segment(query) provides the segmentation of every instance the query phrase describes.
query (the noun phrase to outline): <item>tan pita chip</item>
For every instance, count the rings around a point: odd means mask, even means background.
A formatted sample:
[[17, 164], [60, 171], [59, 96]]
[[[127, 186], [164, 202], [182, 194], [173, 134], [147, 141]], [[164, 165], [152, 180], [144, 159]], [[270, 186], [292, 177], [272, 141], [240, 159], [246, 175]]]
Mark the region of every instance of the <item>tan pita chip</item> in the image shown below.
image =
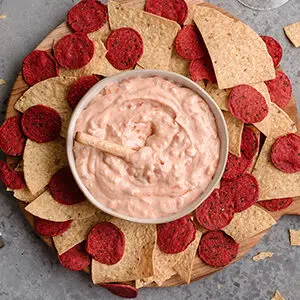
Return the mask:
[[48, 190], [47, 190], [42, 194], [35, 200], [25, 207], [26, 211], [35, 216], [44, 219], [56, 222], [61, 222], [71, 220], [81, 219], [85, 219], [93, 215], [97, 212], [97, 209], [93, 206], [87, 201], [71, 205], [65, 205], [61, 204], [54, 200]]
[[26, 186], [25, 188], [16, 190], [13, 191], [13, 196], [17, 199], [21, 201], [30, 203], [31, 202], [41, 195], [45, 190], [47, 188], [42, 189], [42, 190], [35, 194], [32, 194]]
[[180, 26], [175, 22], [157, 16], [146, 12], [142, 10], [131, 9], [124, 5], [111, 1], [108, 2], [109, 21], [112, 30], [122, 27], [129, 27], [133, 28], [140, 33], [143, 39], [144, 49], [144, 53], [139, 61], [139, 65], [146, 69], [160, 69], [167, 70], [168, 68], [172, 53], [173, 43], [178, 31], [180, 30]]
[[0, 79], [0, 85], [2, 85], [6, 84], [5, 80], [1, 78]]
[[36, 143], [28, 139], [25, 146], [23, 158], [24, 164], [24, 177], [28, 188], [33, 195], [41, 191], [49, 182], [52, 176], [60, 169], [68, 164], [66, 155], [65, 142], [63, 139], [59, 139], [46, 143]]
[[183, 253], [179, 261], [175, 264], [174, 269], [185, 282], [189, 284], [191, 279], [192, 271], [195, 257], [199, 244], [202, 233], [201, 232], [197, 230], [195, 239], [188, 247]]
[[176, 51], [175, 48], [173, 48], [171, 57], [168, 68], [168, 71], [174, 72], [184, 76], [189, 77], [189, 61], [179, 56]]
[[256, 255], [251, 259], [256, 262], [264, 259], [269, 258], [273, 256], [273, 253], [271, 252], [260, 252], [260, 253]]
[[276, 138], [279, 136], [284, 135], [288, 133], [293, 133], [297, 132], [296, 124], [294, 122], [288, 115], [287, 113], [286, 113], [274, 103], [272, 102], [270, 106], [271, 112], [271, 131], [270, 136]]
[[275, 168], [271, 161], [270, 156], [272, 146], [275, 141], [275, 138], [267, 138], [264, 144], [259, 156], [256, 164], [253, 171], [253, 174], [256, 178], [260, 187], [260, 191], [259, 200], [267, 200], [271, 199], [291, 197], [295, 197], [300, 195], [300, 172], [296, 173], [285, 173]]
[[300, 20], [299, 22], [289, 25], [285, 27], [284, 28], [285, 33], [289, 39], [293, 44], [296, 47], [300, 47]]
[[229, 110], [228, 105], [228, 98], [230, 93], [230, 89], [219, 89], [217, 84], [209, 82], [208, 82], [204, 89], [205, 89], [208, 94], [212, 97], [220, 108], [222, 110], [228, 111]]
[[242, 84], [248, 84], [266, 81], [275, 78], [275, 71], [272, 59], [268, 52], [265, 44], [258, 34], [253, 31], [249, 26], [240, 21], [235, 20], [214, 9], [206, 7], [197, 7], [194, 17], [195, 22], [202, 35], [212, 60], [218, 84], [220, 89], [229, 88]]
[[[103, 72], [105, 62], [105, 60], [107, 64], [107, 61], [105, 57], [107, 51], [102, 41], [103, 37], [103, 33], [102, 28], [101, 29], [95, 32], [89, 34], [89, 38], [94, 42], [95, 52], [93, 57], [89, 63], [85, 66], [83, 68], [77, 69], [62, 69], [61, 71], [61, 75], [78, 77], [95, 74], [104, 75]], [[105, 26], [108, 27], [108, 25]]]
[[226, 226], [223, 230], [235, 240], [235, 241], [240, 242], [245, 240], [273, 226], [276, 222], [270, 214], [264, 210], [254, 205], [244, 211], [235, 214], [230, 224]]
[[187, 3], [188, 5], [188, 15], [186, 21], [185, 20], [184, 25], [189, 24], [194, 24], [194, 23], [193, 19], [196, 11], [196, 8], [200, 5], [195, 4], [191, 4]]
[[284, 300], [286, 299], [282, 297], [278, 290], [277, 290], [271, 300]]
[[106, 282], [114, 282], [127, 281], [145, 278], [153, 276], [153, 270], [152, 253], [154, 248], [156, 236], [156, 229], [155, 225], [139, 224], [115, 218], [108, 220], [119, 227], [124, 234], [126, 239], [124, 256], [117, 264], [109, 265], [102, 264], [93, 259], [92, 264], [92, 280], [94, 284]]
[[135, 287], [138, 289], [144, 287], [153, 282], [154, 277], [152, 276], [144, 279], [139, 279], [135, 280]]
[[258, 148], [256, 153], [252, 160], [252, 162], [251, 166], [248, 171], [250, 173], [252, 173], [253, 170], [258, 158], [259, 153], [258, 149], [259, 151], [260, 139], [260, 131], [255, 127], [252, 125], [248, 124], [244, 126], [251, 128], [254, 132], [257, 138], [258, 142]]
[[74, 246], [83, 241], [86, 240], [88, 234], [92, 227], [96, 225], [97, 223], [105, 221], [110, 218], [104, 213], [99, 212], [85, 219], [73, 220], [68, 230], [61, 234], [53, 237], [53, 241], [59, 255], [60, 255], [70, 249]]
[[290, 244], [293, 246], [300, 246], [300, 230], [294, 230], [290, 229], [289, 231], [290, 237]]
[[251, 84], [249, 85], [251, 86], [261, 93], [264, 98], [265, 98], [269, 108], [269, 112], [268, 115], [260, 122], [252, 124], [259, 129], [265, 136], [269, 136], [271, 127], [271, 120], [272, 122], [271, 113], [271, 107], [270, 109], [271, 102], [270, 95], [268, 91], [268, 89], [265, 83], [263, 82], [259, 82], [261, 83]]
[[229, 112], [223, 111], [223, 114], [226, 122], [229, 138], [229, 152], [238, 157], [240, 157], [241, 153], [240, 151], [242, 135], [243, 129], [245, 124], [241, 121], [232, 116], [233, 115]]
[[67, 96], [70, 86], [77, 80], [73, 77], [54, 77], [38, 83], [32, 87], [27, 90], [19, 99], [15, 104], [14, 108], [22, 113], [32, 106], [39, 104], [45, 105], [50, 107], [56, 110], [60, 115], [62, 122], [61, 136], [66, 137], [67, 133], [68, 124], [72, 114], [72, 110], [67, 101]]

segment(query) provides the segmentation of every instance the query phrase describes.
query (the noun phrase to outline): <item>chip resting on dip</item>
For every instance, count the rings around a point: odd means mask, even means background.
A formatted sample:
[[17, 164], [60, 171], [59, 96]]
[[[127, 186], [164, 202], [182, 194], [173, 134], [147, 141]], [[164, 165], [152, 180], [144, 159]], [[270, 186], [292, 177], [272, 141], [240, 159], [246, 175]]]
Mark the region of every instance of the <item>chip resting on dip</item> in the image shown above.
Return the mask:
[[107, 85], [88, 105], [79, 115], [76, 125], [76, 131], [85, 133], [93, 136], [135, 150], [123, 158], [118, 157], [94, 148], [75, 142], [74, 149], [76, 168], [81, 180], [96, 200], [105, 206], [115, 211], [129, 216], [141, 218], [151, 218], [164, 217], [181, 211], [199, 197], [211, 182], [217, 168], [220, 154], [220, 141], [214, 116], [206, 102], [196, 93], [190, 89], [179, 85], [160, 77], [132, 77], [120, 82]]

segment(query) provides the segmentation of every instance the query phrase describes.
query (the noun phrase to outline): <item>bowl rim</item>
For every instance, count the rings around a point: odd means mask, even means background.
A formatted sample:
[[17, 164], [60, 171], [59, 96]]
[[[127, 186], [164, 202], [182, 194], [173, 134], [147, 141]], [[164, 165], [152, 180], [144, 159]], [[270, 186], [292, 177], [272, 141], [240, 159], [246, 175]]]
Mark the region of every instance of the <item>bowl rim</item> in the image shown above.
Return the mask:
[[[150, 224], [157, 224], [169, 222], [180, 218], [191, 213], [193, 211], [208, 197], [220, 181], [225, 169], [228, 154], [229, 140], [227, 128], [224, 116], [217, 104], [207, 92], [193, 81], [186, 77], [173, 72], [158, 70], [146, 70], [136, 70], [126, 71], [116, 75], [102, 79], [85, 94], [77, 105], [71, 117], [68, 128], [66, 146], [68, 162], [72, 173], [77, 184], [86, 197], [88, 201], [102, 211], [108, 214], [118, 218], [137, 223]], [[140, 218], [127, 215], [117, 212], [105, 206], [95, 199], [81, 180], [77, 172], [75, 164], [75, 158], [73, 150], [73, 146], [75, 134], [75, 128], [77, 120], [80, 114], [100, 91], [108, 85], [112, 83], [116, 83], [132, 77], [155, 77], [157, 76], [193, 90], [195, 92], [209, 105], [210, 109], [214, 116], [216, 121], [220, 143], [220, 153], [218, 165], [214, 177], [201, 195], [182, 210], [174, 214], [162, 217], [154, 218]]]

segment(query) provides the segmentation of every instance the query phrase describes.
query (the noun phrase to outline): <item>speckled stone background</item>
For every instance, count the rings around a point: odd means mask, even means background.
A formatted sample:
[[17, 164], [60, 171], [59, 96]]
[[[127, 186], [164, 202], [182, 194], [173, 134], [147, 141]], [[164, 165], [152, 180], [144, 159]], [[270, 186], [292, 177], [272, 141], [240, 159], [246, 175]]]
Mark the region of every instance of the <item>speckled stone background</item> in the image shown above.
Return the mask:
[[[152, 300], [156, 299], [173, 300], [193, 299], [228, 300], [270, 300], [275, 290], [279, 289], [282, 295], [288, 300], [300, 300], [300, 247], [290, 247], [288, 233], [289, 228], [300, 228], [300, 217], [294, 216], [284, 216], [251, 252], [238, 262], [220, 272], [205, 279], [186, 286], [158, 289], [144, 289], [140, 291], [139, 299]], [[18, 209], [16, 201], [4, 191], [0, 195], [0, 230], [6, 242], [6, 246], [0, 250], [0, 300], [57, 300], [70, 299], [74, 300], [89, 299], [118, 299], [113, 295], [98, 286], [93, 286], [88, 276], [82, 273], [71, 272], [60, 266], [53, 250], [49, 249], [35, 234]], [[17, 74], [20, 69], [23, 58], [53, 29], [64, 20], [67, 12], [77, 1], [67, 0], [0, 0], [0, 14], [6, 14], [8, 19], [0, 20], [0, 78], [6, 79], [7, 85], [0, 86], [1, 118], [5, 109], [6, 100]], [[283, 67], [293, 83], [295, 98], [300, 109], [300, 48], [293, 48], [285, 36], [282, 29], [286, 25], [300, 20], [300, 0], [291, 0], [285, 5], [278, 9], [267, 12], [254, 11], [242, 6], [237, 0], [209, 1], [221, 6], [252, 26], [259, 34], [272, 35], [282, 44], [284, 50]], [[271, 251], [275, 253], [273, 258], [254, 263], [250, 258], [260, 251]]]

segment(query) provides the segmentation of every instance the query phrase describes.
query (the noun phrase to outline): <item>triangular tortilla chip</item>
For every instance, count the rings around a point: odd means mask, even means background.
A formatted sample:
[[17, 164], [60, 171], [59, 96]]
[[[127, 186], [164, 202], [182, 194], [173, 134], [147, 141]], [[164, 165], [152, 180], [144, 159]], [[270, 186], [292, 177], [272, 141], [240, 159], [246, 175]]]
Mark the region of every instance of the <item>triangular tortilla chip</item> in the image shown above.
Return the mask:
[[229, 152], [238, 157], [240, 157], [241, 153], [240, 151], [242, 135], [243, 129], [245, 124], [241, 121], [232, 116], [233, 115], [229, 112], [223, 111], [223, 114], [226, 122], [229, 138]]
[[[153, 278], [154, 279], [152, 275], [151, 277], [150, 277], [143, 279], [139, 279], [135, 280], [135, 287], [138, 289], [144, 287], [153, 282]], [[174, 273], [175, 274], [176, 274], [175, 270]]]
[[173, 43], [178, 31], [180, 30], [180, 26], [176, 22], [168, 20], [146, 12], [142, 10], [130, 9], [127, 5], [123, 5], [109, 0], [108, 7], [110, 25], [112, 30], [123, 27], [131, 27], [140, 33], [143, 39], [144, 49], [144, 53], [139, 61], [139, 65], [146, 69], [160, 69], [167, 70], [172, 53]]
[[93, 215], [97, 212], [97, 208], [95, 207], [87, 201], [71, 205], [64, 205], [59, 203], [53, 199], [49, 191], [47, 190], [42, 194], [35, 200], [25, 207], [26, 211], [35, 216], [44, 219], [56, 222], [62, 222], [70, 220], [85, 219]]
[[277, 289], [274, 295], [271, 300], [285, 300], [285, 298], [283, 298], [278, 290]]
[[215, 9], [204, 7], [197, 7], [194, 17], [194, 20], [201, 33], [209, 52], [214, 68], [218, 84], [220, 89], [229, 88], [242, 84], [248, 84], [266, 81], [275, 78], [275, 71], [272, 59], [268, 52], [265, 44], [258, 34], [253, 31], [249, 26], [240, 21], [237, 21], [232, 18], [227, 16]]
[[259, 157], [253, 171], [253, 174], [256, 178], [260, 187], [259, 200], [267, 200], [276, 198], [280, 198], [293, 197], [300, 196], [300, 172], [294, 173], [286, 173], [281, 171], [275, 167], [271, 161], [270, 156], [271, 152], [271, 148], [275, 141], [275, 138], [267, 138], [260, 153]]
[[72, 77], [66, 77], [57, 77], [48, 79], [43, 81], [36, 84], [32, 87], [27, 90], [19, 99], [15, 104], [14, 108], [22, 113], [32, 106], [39, 104], [45, 105], [50, 107], [56, 110], [60, 115], [62, 122], [61, 136], [66, 137], [67, 133], [67, 130], [72, 113], [72, 110], [67, 101], [67, 96], [70, 86], [75, 82], [76, 78]]
[[[79, 69], [62, 69], [61, 71], [61, 75], [78, 77], [95, 74], [104, 75], [102, 74], [104, 62], [107, 61], [105, 57], [107, 51], [102, 41], [103, 37], [103, 33], [108, 34], [109, 34], [109, 30], [108, 32], [103, 31], [102, 28], [101, 29], [88, 35], [89, 37], [94, 43], [95, 50], [94, 55], [90, 62], [85, 66]], [[105, 28], [109, 28], [107, 24]]]
[[115, 218], [111, 218], [109, 221], [119, 227], [124, 234], [126, 239], [124, 256], [122, 258], [119, 262], [113, 265], [108, 265], [102, 264], [92, 259], [92, 280], [94, 284], [97, 284], [107, 282], [114, 282], [127, 281], [150, 277], [153, 276], [153, 272], [152, 253], [154, 248], [156, 236], [156, 229], [155, 225], [139, 224]]
[[221, 110], [229, 111], [228, 104], [228, 98], [230, 93], [230, 89], [219, 89], [217, 84], [209, 82], [208, 82], [204, 88], [209, 95], [213, 98]]
[[243, 241], [273, 226], [277, 222], [273, 218], [269, 213], [258, 206], [255, 205], [239, 213], [235, 213], [234, 217], [230, 223], [230, 224], [226, 226], [223, 230], [229, 235], [237, 242]]
[[13, 190], [13, 196], [17, 199], [21, 201], [29, 203], [36, 199], [38, 197], [44, 192], [46, 188], [42, 189], [42, 190], [35, 194], [32, 194], [26, 186], [25, 188], [21, 189]]
[[285, 27], [284, 26], [284, 30], [286, 35], [293, 44], [296, 47], [300, 47], [300, 20], [299, 22], [289, 25]]
[[182, 256], [179, 261], [175, 264], [174, 269], [185, 282], [189, 284], [191, 279], [192, 271], [195, 257], [199, 244], [202, 234], [201, 232], [197, 230], [195, 239], [188, 247], [184, 252]]
[[67, 251], [77, 244], [82, 242], [82, 241], [86, 240], [88, 234], [92, 227], [96, 225], [97, 223], [105, 221], [111, 217], [99, 211], [95, 214], [85, 219], [73, 220], [68, 230], [61, 234], [53, 237], [53, 241], [59, 255]]
[[59, 139], [46, 143], [36, 143], [28, 139], [25, 146], [23, 158], [24, 164], [24, 177], [28, 188], [32, 194], [36, 194], [42, 190], [49, 182], [52, 176], [60, 169], [68, 164], [66, 155], [65, 142], [63, 139]]

